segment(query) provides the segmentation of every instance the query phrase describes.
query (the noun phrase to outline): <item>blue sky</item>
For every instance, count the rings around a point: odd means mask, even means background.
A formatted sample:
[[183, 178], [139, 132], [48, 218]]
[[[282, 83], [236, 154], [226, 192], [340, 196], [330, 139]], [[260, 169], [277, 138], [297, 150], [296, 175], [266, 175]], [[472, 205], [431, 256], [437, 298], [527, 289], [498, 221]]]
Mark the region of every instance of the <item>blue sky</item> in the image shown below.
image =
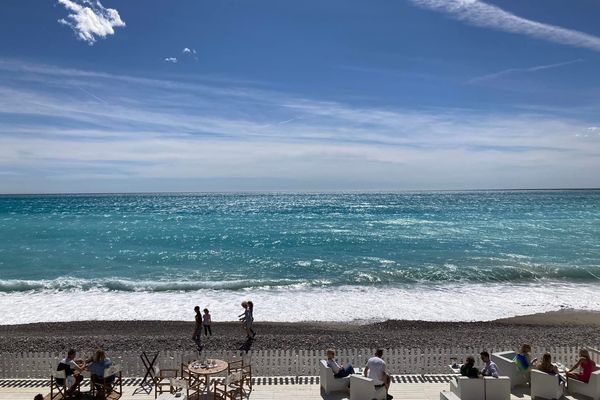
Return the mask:
[[600, 187], [600, 7], [596, 0], [532, 0], [510, 1], [443, 0], [314, 1], [248, 0], [189, 1], [3, 0], [0, 9], [0, 193], [77, 192], [289, 190], [385, 190], [513, 188]]

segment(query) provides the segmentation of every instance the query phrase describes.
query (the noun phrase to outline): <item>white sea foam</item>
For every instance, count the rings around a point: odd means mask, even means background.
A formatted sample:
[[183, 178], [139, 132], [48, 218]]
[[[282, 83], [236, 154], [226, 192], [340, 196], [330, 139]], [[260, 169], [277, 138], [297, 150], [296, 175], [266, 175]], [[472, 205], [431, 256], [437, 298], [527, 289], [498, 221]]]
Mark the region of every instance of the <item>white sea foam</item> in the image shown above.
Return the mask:
[[297, 321], [367, 321], [391, 319], [442, 321], [455, 321], [492, 320], [505, 317], [550, 311], [565, 308], [600, 311], [600, 299], [597, 295], [597, 287], [590, 284], [579, 284], [545, 283], [540, 285], [480, 284], [412, 286], [403, 288], [391, 287], [366, 287], [348, 286], [335, 289], [299, 286], [285, 289], [220, 290], [208, 289], [190, 292], [122, 292], [99, 289], [64, 291], [57, 290], [4, 293], [0, 294], [0, 324], [9, 324], [96, 319], [101, 320], [191, 320], [194, 305], [210, 308], [215, 321], [233, 320], [241, 312], [240, 301], [251, 298], [255, 304], [255, 320], [260, 321], [292, 322]]

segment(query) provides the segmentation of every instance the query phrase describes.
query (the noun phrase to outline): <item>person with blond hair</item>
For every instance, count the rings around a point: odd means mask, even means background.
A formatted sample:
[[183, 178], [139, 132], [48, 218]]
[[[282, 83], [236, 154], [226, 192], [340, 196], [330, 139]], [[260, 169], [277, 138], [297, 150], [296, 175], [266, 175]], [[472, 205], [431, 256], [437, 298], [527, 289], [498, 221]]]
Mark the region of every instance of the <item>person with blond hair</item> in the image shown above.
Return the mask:
[[[87, 366], [94, 381], [99, 382], [105, 382], [104, 371], [112, 365], [111, 359], [106, 356], [106, 352], [102, 349], [98, 348], [93, 357], [91, 362]], [[106, 378], [106, 383], [110, 383], [115, 380], [115, 375]]]
[[[567, 378], [571, 378], [583, 382], [588, 383], [592, 373], [595, 370], [596, 366], [595, 362], [590, 358], [589, 351], [586, 349], [581, 349], [579, 352], [579, 359], [577, 363], [566, 373]], [[581, 371], [577, 373], [571, 372], [578, 368]]]
[[529, 376], [532, 365], [536, 363], [537, 359], [538, 358], [530, 359], [531, 347], [529, 344], [522, 344], [520, 351], [513, 359], [519, 371], [523, 374]]
[[90, 372], [92, 383], [101, 395], [100, 398], [103, 398], [110, 393], [111, 385], [117, 376], [113, 375], [105, 377], [105, 370], [113, 365], [110, 358], [107, 357], [105, 351], [99, 348], [95, 353], [87, 367]]

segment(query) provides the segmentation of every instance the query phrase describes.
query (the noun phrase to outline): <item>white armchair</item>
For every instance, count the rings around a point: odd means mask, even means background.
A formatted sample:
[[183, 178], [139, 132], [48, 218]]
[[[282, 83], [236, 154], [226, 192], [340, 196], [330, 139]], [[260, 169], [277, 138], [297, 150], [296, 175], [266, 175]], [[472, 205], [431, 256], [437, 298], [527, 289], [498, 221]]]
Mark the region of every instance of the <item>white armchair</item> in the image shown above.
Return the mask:
[[559, 379], [557, 375], [554, 375], [543, 372], [536, 369], [531, 370], [531, 399], [534, 400], [537, 398], [550, 399], [559, 399], [563, 396], [564, 386], [561, 382], [559, 385]]
[[503, 376], [509, 376], [511, 384], [511, 388], [515, 386], [527, 383], [528, 377], [524, 374], [517, 368], [516, 364], [513, 360], [516, 355], [515, 351], [509, 351], [505, 352], [493, 353], [490, 358], [497, 364], [498, 368], [499, 374]]
[[386, 391], [385, 386], [378, 387], [376, 388], [374, 384], [372, 379], [359, 375], [350, 375], [350, 400], [385, 400], [387, 395]]
[[509, 377], [505, 376], [499, 376], [498, 378], [490, 377], [484, 377], [485, 395], [485, 400], [510, 400], [511, 394], [511, 382]]
[[349, 377], [339, 378], [335, 378], [332, 370], [327, 365], [326, 360], [320, 360], [320, 384], [326, 394], [337, 391], [347, 391], [349, 384]]
[[461, 400], [480, 400], [485, 399], [485, 388], [483, 379], [475, 378], [471, 378], [463, 376], [459, 376], [455, 379], [451, 380], [450, 384], [450, 388], [451, 392], [455, 393]]
[[600, 370], [595, 370], [591, 375], [589, 382], [585, 383], [571, 378], [567, 378], [567, 387], [568, 391], [572, 394], [582, 394], [591, 398], [594, 400], [600, 400]]

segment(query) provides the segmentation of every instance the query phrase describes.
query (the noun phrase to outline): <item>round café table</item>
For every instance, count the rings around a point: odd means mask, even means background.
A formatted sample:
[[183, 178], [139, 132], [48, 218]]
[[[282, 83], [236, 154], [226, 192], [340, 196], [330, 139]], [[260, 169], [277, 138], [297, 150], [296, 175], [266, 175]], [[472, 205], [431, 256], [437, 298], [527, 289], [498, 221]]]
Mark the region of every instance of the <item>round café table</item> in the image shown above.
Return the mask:
[[189, 363], [187, 368], [190, 376], [190, 388], [196, 389], [200, 394], [205, 390], [209, 390], [209, 382], [210, 376], [220, 373], [228, 369], [228, 364], [226, 361], [218, 359], [211, 359], [212, 363], [210, 365], [204, 364], [198, 361], [193, 361]]

